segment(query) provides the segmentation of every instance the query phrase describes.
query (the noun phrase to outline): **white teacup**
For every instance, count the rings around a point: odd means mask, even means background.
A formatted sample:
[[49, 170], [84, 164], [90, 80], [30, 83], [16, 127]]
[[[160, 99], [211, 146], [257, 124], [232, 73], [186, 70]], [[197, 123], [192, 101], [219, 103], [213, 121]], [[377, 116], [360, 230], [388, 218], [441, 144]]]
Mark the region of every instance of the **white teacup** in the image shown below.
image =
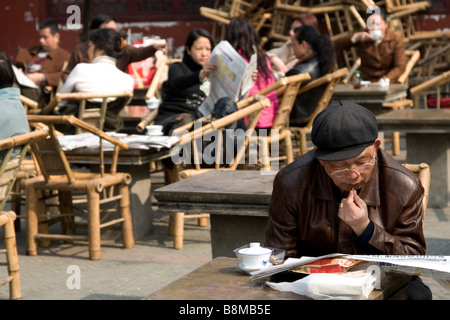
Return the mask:
[[161, 135], [164, 133], [162, 132], [163, 126], [161, 125], [149, 125], [145, 127], [147, 128], [146, 129], [147, 135]]
[[237, 255], [242, 263], [243, 267], [247, 268], [258, 269], [266, 267], [269, 262], [270, 257], [272, 253], [272, 249], [261, 247], [260, 243], [254, 242], [255, 243], [250, 243], [249, 247], [244, 248], [237, 250]]

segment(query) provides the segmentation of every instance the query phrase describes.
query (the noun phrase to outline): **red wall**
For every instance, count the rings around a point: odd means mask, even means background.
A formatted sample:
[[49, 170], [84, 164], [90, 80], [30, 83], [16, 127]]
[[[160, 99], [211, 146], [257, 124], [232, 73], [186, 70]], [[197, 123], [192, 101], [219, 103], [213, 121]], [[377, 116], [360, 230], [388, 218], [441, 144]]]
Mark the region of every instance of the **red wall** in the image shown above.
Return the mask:
[[[0, 0], [0, 50], [6, 53], [13, 62], [19, 47], [29, 47], [38, 43], [37, 29], [36, 25], [46, 18], [46, 1], [40, 0]], [[182, 47], [188, 33], [192, 28], [201, 27], [206, 29], [212, 32], [212, 22], [205, 20], [203, 21], [180, 22], [152, 23], [139, 22], [133, 23], [119, 23], [122, 32], [126, 32], [129, 28], [132, 33], [140, 33], [146, 36], [156, 35], [166, 39], [172, 37], [174, 40], [174, 47]], [[431, 15], [424, 13], [421, 17], [421, 30], [450, 29], [450, 13], [444, 13], [437, 15]], [[73, 48], [80, 40], [79, 34], [81, 31], [68, 30], [64, 23], [61, 23], [61, 46], [70, 52]]]

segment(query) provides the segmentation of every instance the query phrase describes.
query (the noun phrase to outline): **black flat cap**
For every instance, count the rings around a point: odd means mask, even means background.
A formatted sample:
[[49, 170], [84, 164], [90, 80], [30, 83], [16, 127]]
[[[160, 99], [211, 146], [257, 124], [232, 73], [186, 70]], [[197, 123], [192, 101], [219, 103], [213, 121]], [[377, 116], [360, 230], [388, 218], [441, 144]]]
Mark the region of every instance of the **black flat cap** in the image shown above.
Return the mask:
[[348, 159], [358, 156], [368, 146], [374, 143], [378, 136], [378, 125], [375, 115], [369, 110], [355, 103], [343, 102], [342, 103], [331, 105], [318, 114], [314, 120], [311, 135], [312, 142], [317, 148], [314, 154], [314, 158], [327, 161], [339, 161]]

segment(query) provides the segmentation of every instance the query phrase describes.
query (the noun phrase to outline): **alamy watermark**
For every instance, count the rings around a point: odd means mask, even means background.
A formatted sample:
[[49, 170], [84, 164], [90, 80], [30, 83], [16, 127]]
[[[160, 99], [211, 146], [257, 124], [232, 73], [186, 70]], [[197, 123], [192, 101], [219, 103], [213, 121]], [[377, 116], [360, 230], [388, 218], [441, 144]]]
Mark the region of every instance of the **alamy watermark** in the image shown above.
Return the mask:
[[75, 265], [71, 265], [67, 267], [66, 273], [70, 274], [71, 275], [67, 278], [66, 283], [67, 288], [71, 290], [76, 289], [81, 289], [81, 270], [79, 266]]
[[66, 25], [69, 30], [75, 30], [82, 29], [81, 18], [81, 10], [79, 6], [75, 5], [71, 5], [67, 7], [66, 12], [66, 13], [71, 14], [66, 21]]

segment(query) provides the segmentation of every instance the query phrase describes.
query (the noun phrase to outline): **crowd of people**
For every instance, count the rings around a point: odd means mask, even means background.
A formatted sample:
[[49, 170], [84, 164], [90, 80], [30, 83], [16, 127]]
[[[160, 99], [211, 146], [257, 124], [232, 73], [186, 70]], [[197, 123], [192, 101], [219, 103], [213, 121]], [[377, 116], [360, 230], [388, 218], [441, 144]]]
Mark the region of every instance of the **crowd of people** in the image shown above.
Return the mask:
[[[424, 191], [418, 179], [380, 148], [376, 118], [370, 111], [356, 104], [340, 103], [328, 107], [315, 118], [311, 135], [315, 148], [280, 171], [275, 179], [267, 230], [267, 246], [286, 249], [288, 256], [298, 257], [305, 255], [314, 256], [338, 252], [372, 254], [425, 254], [425, 241], [422, 228], [423, 211], [422, 200]], [[39, 26], [40, 46], [19, 51], [15, 63], [37, 86], [31, 96], [22, 86], [13, 89], [13, 76], [9, 62], [4, 56], [0, 56], [0, 100], [7, 101], [11, 119], [18, 119], [12, 128], [1, 117], [2, 135], [13, 135], [27, 130], [25, 114], [18, 103], [20, 93], [35, 98], [44, 94], [46, 86], [56, 87], [59, 81], [64, 81], [60, 92], [132, 89], [132, 79], [126, 72], [127, 64], [153, 55], [164, 47], [152, 46], [138, 49], [124, 43], [113, 18], [99, 15], [91, 24], [89, 39], [79, 44], [71, 54], [58, 46], [59, 36], [56, 24], [46, 20]], [[387, 77], [393, 83], [405, 69], [404, 42], [388, 26], [385, 14], [381, 12], [370, 28], [356, 32], [332, 42], [329, 37], [320, 33], [314, 16], [304, 14], [293, 17], [289, 33], [290, 39], [280, 47], [266, 52], [261, 48], [259, 34], [247, 18], [234, 18], [226, 28], [225, 38], [246, 62], [256, 57], [256, 70], [252, 70], [252, 82], [240, 92], [239, 99], [253, 95], [282, 77], [308, 72], [312, 81], [336, 69], [335, 51], [352, 46], [357, 47], [361, 60], [361, 75], [364, 80], [375, 82]], [[182, 61], [170, 65], [167, 80], [161, 87], [162, 101], [155, 123], [163, 125], [165, 134], [169, 134], [173, 129], [198, 117], [197, 109], [209, 93], [209, 77], [217, 68], [208, 60], [216, 43], [210, 33], [202, 29], [193, 29], [186, 39]], [[319, 88], [297, 97], [290, 118], [291, 125], [300, 126], [309, 120], [323, 88]], [[266, 96], [271, 100], [271, 107], [264, 110], [257, 125], [258, 129], [270, 128], [279, 106], [277, 95], [273, 92]], [[431, 294], [426, 286], [418, 278], [410, 283], [409, 298], [429, 299]], [[60, 106], [59, 113], [76, 114], [76, 106]], [[65, 71], [63, 67], [65, 60], [69, 62]]]

